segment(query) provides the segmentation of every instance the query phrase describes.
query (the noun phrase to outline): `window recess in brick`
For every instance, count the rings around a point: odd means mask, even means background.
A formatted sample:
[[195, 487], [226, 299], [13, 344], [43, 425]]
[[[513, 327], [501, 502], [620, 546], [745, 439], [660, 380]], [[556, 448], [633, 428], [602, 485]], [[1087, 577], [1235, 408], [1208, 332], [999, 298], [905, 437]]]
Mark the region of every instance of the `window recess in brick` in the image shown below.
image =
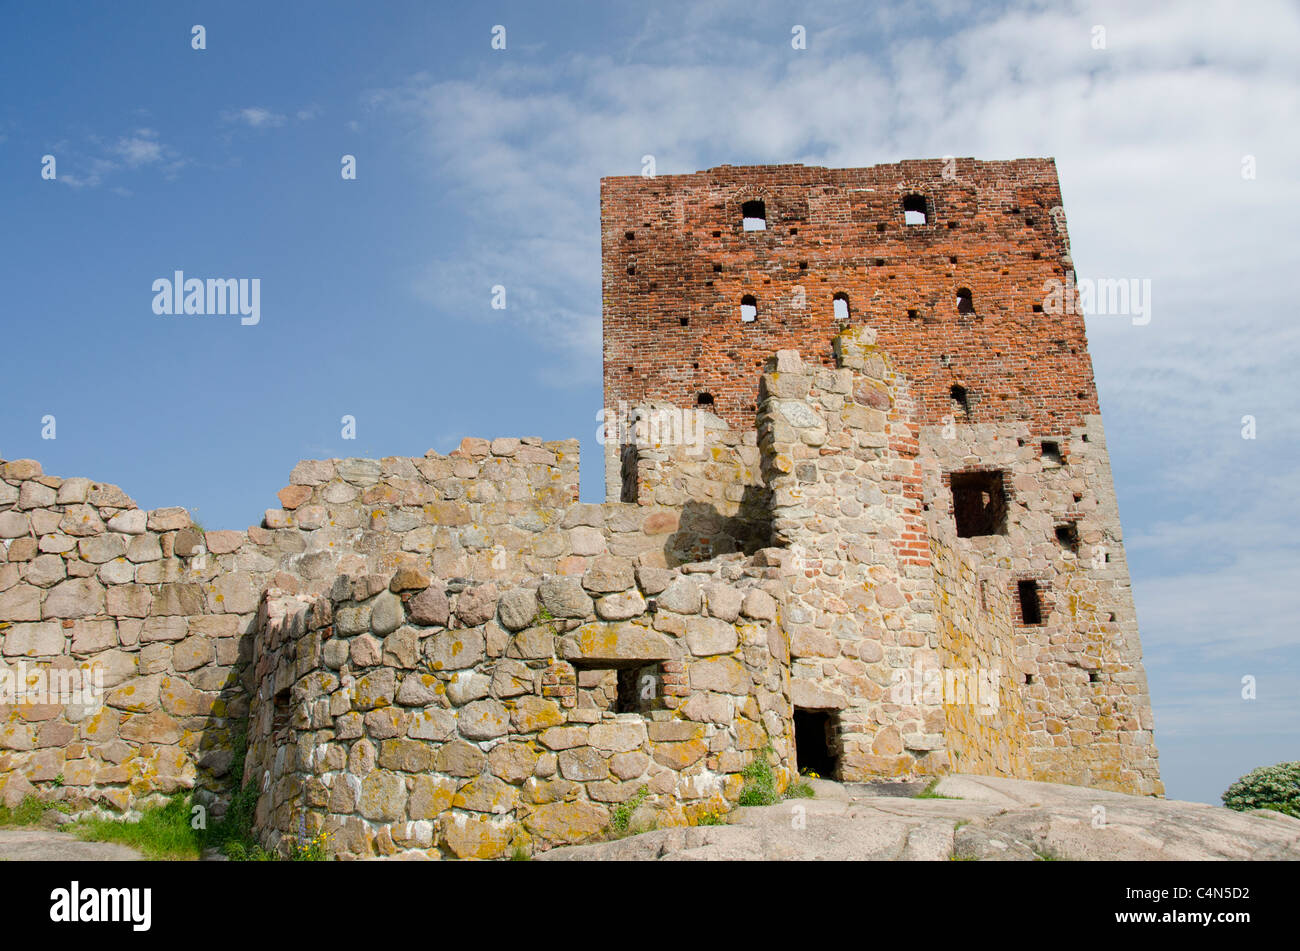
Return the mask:
[[1014, 602], [1016, 613], [1015, 623], [1024, 626], [1040, 626], [1046, 623], [1048, 608], [1044, 595], [1046, 584], [1034, 579], [1019, 579], [1014, 584]]

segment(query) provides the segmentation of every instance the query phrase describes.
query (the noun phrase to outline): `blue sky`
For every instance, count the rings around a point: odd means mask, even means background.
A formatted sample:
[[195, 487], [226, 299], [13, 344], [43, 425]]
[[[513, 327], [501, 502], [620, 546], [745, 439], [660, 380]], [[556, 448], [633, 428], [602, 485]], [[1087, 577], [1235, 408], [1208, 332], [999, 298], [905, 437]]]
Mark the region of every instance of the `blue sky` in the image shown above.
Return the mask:
[[[585, 499], [602, 495], [596, 415], [601, 406], [598, 178], [638, 172], [647, 153], [664, 175], [727, 164], [792, 162], [853, 167], [917, 157], [1056, 157], [1080, 276], [1152, 280], [1152, 322], [1090, 317], [1089, 333], [1125, 532], [1168, 795], [1212, 802], [1231, 780], [1254, 766], [1300, 757], [1297, 494], [1300, 477], [1293, 377], [1300, 353], [1293, 289], [1300, 136], [1300, 14], [1291, 2], [1149, 4], [736, 3], [589, 4], [257, 3], [7, 4], [0, 16], [0, 256], [5, 294], [0, 456], [38, 458], [49, 473], [117, 482], [145, 507], [187, 505], [208, 528], [254, 525], [299, 458], [445, 453], [465, 435], [583, 438]], [[155, 316], [151, 283], [180, 269], [189, 277], [261, 279], [261, 320]], [[342, 155], [356, 156], [357, 180], [340, 178]], [[490, 308], [492, 285], [507, 287], [507, 309]], [[806, 27], [807, 50], [791, 49], [792, 26]], [[192, 25], [206, 27], [206, 50], [191, 49]], [[341, 439], [343, 415], [356, 417], [356, 441]], [[55, 155], [57, 179], [40, 177], [45, 154]], [[506, 50], [490, 48], [496, 24], [506, 27]], [[1256, 700], [1240, 697], [1245, 676], [1257, 678]], [[1256, 417], [1256, 439], [1240, 437], [1246, 414]], [[43, 417], [53, 415], [56, 439], [41, 439]], [[1255, 178], [1242, 177], [1243, 157], [1254, 156]]]

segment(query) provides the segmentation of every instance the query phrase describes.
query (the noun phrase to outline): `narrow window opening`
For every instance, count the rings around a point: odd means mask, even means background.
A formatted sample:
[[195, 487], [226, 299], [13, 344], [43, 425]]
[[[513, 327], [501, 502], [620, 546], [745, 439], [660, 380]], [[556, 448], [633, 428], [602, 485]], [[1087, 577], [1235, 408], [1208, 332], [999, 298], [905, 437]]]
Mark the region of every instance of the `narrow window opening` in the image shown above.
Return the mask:
[[647, 713], [653, 708], [658, 692], [658, 665], [621, 669], [617, 670], [617, 691], [614, 707], [615, 713]]
[[1043, 306], [1040, 304], [1034, 304], [1032, 307], [1032, 312], [1037, 313], [1043, 313]]
[[757, 314], [757, 305], [756, 298], [752, 295], [746, 295], [742, 297], [740, 308], [741, 322], [744, 323], [755, 322]]
[[635, 236], [634, 231], [626, 231], [625, 234], [625, 240], [633, 240]]
[[685, 317], [679, 318], [680, 326], [685, 327], [689, 325], [689, 318]]
[[915, 319], [919, 318], [919, 314], [918, 310], [914, 309], [907, 309], [907, 315], [908, 319]]
[[627, 269], [627, 274], [631, 275], [635, 275], [635, 266], [629, 266]]
[[1039, 625], [1043, 624], [1038, 582], [1029, 579], [1017, 581], [1018, 596], [1021, 612], [1022, 625]]
[[766, 230], [766, 220], [765, 205], [762, 200], [753, 200], [742, 203], [742, 226], [744, 231], [759, 231]]
[[923, 195], [912, 194], [907, 196], [903, 199], [903, 208], [906, 225], [924, 225], [928, 221], [926, 201]]
[[707, 392], [699, 392], [697, 395], [697, 406], [714, 406], [714, 399], [713, 395]]
[[957, 292], [957, 312], [960, 314], [974, 314], [973, 297], [971, 289], [962, 287]]
[[713, 271], [716, 273], [723, 271], [723, 266], [719, 263], [715, 263], [713, 266]]
[[801, 261], [798, 265], [800, 270], [805, 270], [809, 267], [806, 261]]
[[1079, 536], [1076, 522], [1071, 521], [1056, 525], [1054, 529], [1055, 536], [1059, 544], [1066, 550], [1077, 553], [1079, 549]]
[[966, 388], [959, 385], [953, 385], [950, 390], [950, 396], [953, 404], [954, 412], [964, 417], [968, 417], [970, 413], [969, 398]]
[[953, 472], [950, 476], [954, 516], [959, 537], [979, 537], [1006, 533], [1007, 505], [1004, 484], [1004, 474], [1000, 471]]
[[637, 461], [638, 457], [637, 446], [633, 443], [623, 444], [620, 451], [621, 473], [621, 486], [620, 501], [625, 502], [637, 502], [639, 494], [639, 477]]
[[290, 688], [284, 688], [276, 693], [273, 699], [272, 734], [278, 744], [288, 742], [291, 723], [292, 719], [291, 692]]
[[1100, 677], [1099, 672], [1095, 671], [1089, 671], [1089, 679], [1090, 683], [1097, 683], [1100, 681]]
[[833, 315], [835, 320], [841, 323], [847, 323], [850, 319], [850, 311], [848, 298], [847, 294], [841, 292], [835, 294], [833, 300]]
[[1041, 445], [1041, 455], [1044, 462], [1058, 466], [1063, 465], [1063, 459], [1059, 442], [1044, 440]]
[[800, 773], [815, 772], [820, 778], [835, 778], [838, 774], [838, 756], [834, 753], [837, 746], [835, 715], [829, 711], [808, 709], [796, 707], [794, 713], [796, 760]]
[[1034, 675], [1030, 674], [1026, 674], [1025, 681], [1025, 685], [1033, 685], [1035, 681], [1034, 680]]

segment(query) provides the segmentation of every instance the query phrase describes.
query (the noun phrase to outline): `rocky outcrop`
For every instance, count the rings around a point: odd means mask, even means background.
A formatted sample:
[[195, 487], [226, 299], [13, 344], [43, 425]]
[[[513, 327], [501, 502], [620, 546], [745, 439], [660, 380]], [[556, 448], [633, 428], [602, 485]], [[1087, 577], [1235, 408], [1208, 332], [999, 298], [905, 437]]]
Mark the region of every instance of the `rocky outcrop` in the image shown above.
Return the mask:
[[615, 841], [557, 849], [538, 858], [551, 861], [660, 860], [771, 860], [1027, 861], [1300, 860], [1300, 820], [1270, 811], [1241, 813], [1200, 803], [1164, 800], [1072, 786], [1003, 778], [952, 775], [941, 780], [934, 791], [940, 795], [961, 798], [923, 799], [878, 795], [868, 786], [816, 782], [818, 798], [736, 810], [729, 826], [662, 829]]

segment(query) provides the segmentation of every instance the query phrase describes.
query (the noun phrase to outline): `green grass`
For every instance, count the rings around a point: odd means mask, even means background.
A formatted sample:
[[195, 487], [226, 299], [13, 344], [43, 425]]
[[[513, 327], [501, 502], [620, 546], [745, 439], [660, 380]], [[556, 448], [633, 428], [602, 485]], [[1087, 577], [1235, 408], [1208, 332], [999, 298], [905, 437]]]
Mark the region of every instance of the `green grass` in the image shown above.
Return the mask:
[[743, 768], [741, 774], [745, 781], [737, 801], [740, 806], [766, 806], [779, 802], [774, 771], [767, 759], [773, 751], [770, 745], [757, 753], [754, 760]]
[[201, 833], [193, 828], [191, 802], [189, 795], [176, 795], [162, 805], [146, 808], [138, 821], [133, 822], [96, 816], [88, 816], [71, 824], [66, 828], [82, 840], [96, 842], [114, 842], [135, 848], [150, 859], [195, 860], [200, 857], [203, 845]]
[[28, 826], [37, 824], [45, 811], [50, 807], [33, 795], [28, 794], [13, 810], [0, 804], [0, 827], [7, 826]]
[[815, 798], [815, 793], [811, 784], [801, 777], [791, 783], [783, 794], [778, 794], [775, 774], [769, 760], [775, 752], [772, 746], [769, 744], [756, 754], [755, 759], [740, 772], [744, 781], [738, 801], [739, 806], [766, 806], [790, 799]]
[[627, 835], [631, 817], [635, 810], [649, 797], [649, 790], [647, 786], [642, 786], [633, 797], [615, 807], [607, 829], [608, 838], [620, 838]]
[[811, 784], [803, 780], [799, 780], [790, 784], [787, 788], [784, 795], [783, 799], [806, 799], [815, 798], [815, 792]]
[[935, 778], [927, 785], [925, 789], [915, 795], [913, 798], [920, 799], [960, 799], [963, 797], [945, 796], [934, 791], [940, 781], [939, 778]]
[[[234, 861], [278, 861], [281, 857], [262, 848], [253, 834], [253, 822], [258, 796], [256, 784], [249, 782], [235, 793], [221, 819], [205, 824], [206, 828], [196, 828], [193, 798], [190, 794], [176, 794], [164, 804], [143, 810], [139, 821], [88, 816], [65, 827], [83, 840], [115, 842], [133, 847], [151, 859], [194, 860], [213, 847]], [[290, 861], [325, 861], [331, 858], [327, 836], [319, 834], [308, 841], [291, 840], [288, 844]], [[246, 753], [246, 736], [238, 733], [233, 739], [234, 756], [229, 775], [242, 777]]]

